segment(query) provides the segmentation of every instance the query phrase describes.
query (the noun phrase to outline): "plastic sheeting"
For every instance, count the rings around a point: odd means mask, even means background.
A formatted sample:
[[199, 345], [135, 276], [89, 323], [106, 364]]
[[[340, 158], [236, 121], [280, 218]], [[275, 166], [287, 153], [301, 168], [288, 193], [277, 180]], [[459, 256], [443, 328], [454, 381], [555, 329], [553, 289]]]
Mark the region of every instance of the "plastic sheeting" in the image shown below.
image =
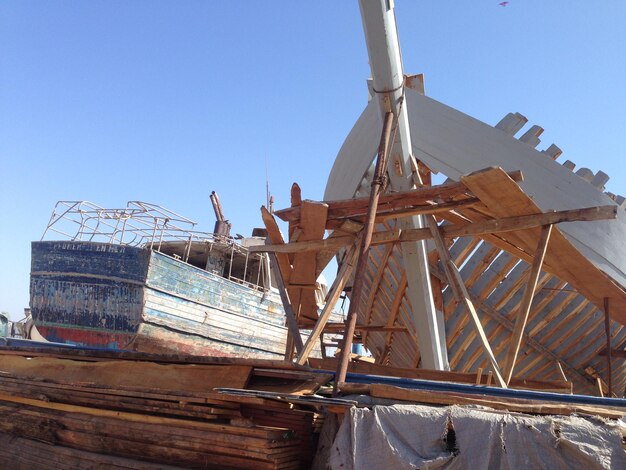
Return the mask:
[[437, 408], [415, 405], [394, 405], [369, 408], [353, 408], [345, 417], [332, 445], [328, 465], [332, 469], [350, 470], [369, 469], [492, 469], [546, 468], [553, 469], [581, 468], [593, 469], [626, 468], [626, 454], [622, 447], [622, 438], [618, 426], [603, 420], [570, 416], [530, 416], [459, 407]]

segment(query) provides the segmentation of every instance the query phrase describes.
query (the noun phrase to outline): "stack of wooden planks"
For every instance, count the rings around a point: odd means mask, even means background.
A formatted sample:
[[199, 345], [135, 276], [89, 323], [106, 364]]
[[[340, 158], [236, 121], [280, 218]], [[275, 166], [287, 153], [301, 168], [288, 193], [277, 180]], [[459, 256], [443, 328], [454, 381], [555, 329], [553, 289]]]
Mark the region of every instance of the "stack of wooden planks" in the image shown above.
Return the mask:
[[[309, 464], [315, 447], [314, 432], [315, 411], [292, 403], [253, 396], [239, 396], [214, 392], [215, 387], [259, 387], [271, 380], [266, 368], [260, 367], [258, 377], [249, 362], [233, 360], [231, 364], [176, 364], [112, 359], [100, 360], [6, 354], [0, 353], [0, 443], [0, 468], [39, 468], [51, 465], [55, 468], [85, 467], [108, 468], [153, 468], [157, 462], [161, 467], [278, 469], [301, 468]], [[277, 378], [272, 389], [296, 394], [316, 389], [327, 376], [289, 371]]]

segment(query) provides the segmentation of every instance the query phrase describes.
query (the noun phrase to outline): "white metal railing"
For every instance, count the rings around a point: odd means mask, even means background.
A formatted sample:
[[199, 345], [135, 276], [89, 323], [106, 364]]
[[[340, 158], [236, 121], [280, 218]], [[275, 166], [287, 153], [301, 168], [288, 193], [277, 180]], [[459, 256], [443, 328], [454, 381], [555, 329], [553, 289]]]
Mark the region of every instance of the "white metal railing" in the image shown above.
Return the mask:
[[129, 201], [125, 208], [103, 208], [88, 201], [58, 201], [55, 207], [41, 239], [42, 240], [54, 233], [73, 241], [90, 241], [133, 246], [147, 246], [158, 251], [163, 242], [179, 241], [185, 243], [184, 260], [187, 261], [192, 241], [214, 240], [215, 236], [210, 233], [195, 231], [196, 222], [160, 206], [140, 201]]
[[[189, 261], [192, 243], [197, 242], [219, 242], [229, 247], [230, 268], [226, 278], [259, 289], [261, 285], [270, 286], [269, 263], [265, 254], [249, 254], [249, 250], [233, 238], [195, 230], [196, 223], [170, 210], [157, 205], [139, 201], [129, 201], [125, 208], [103, 208], [88, 201], [58, 201], [54, 208], [41, 240], [50, 239], [52, 233], [73, 241], [87, 241], [144, 247], [159, 251], [164, 242], [181, 242], [184, 247], [182, 256], [172, 255], [185, 262]], [[244, 279], [240, 279], [232, 274], [233, 259], [235, 255], [245, 257]], [[259, 261], [256, 284], [244, 280], [248, 271], [249, 257]]]

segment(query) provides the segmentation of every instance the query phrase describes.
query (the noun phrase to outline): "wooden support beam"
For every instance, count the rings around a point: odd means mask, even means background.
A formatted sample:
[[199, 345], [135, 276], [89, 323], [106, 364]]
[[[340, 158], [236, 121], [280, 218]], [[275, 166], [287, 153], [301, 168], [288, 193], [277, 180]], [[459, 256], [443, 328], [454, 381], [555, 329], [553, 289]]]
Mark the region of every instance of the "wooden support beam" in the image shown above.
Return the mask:
[[479, 367], [477, 371], [476, 380], [476, 385], [480, 385], [482, 380], [482, 378], [483, 368]]
[[[286, 284], [290, 281], [292, 270], [291, 262], [287, 254], [276, 253], [269, 257], [275, 274], [275, 277], [279, 283], [279, 290], [285, 311], [288, 329], [285, 353], [285, 359], [291, 361], [293, 354], [294, 347], [298, 347], [297, 342], [301, 348], [302, 343], [296, 323], [295, 330], [291, 324], [291, 316], [297, 320], [293, 307], [286, 288]], [[284, 240], [274, 217], [265, 206], [261, 206], [261, 212], [262, 218], [268, 234], [266, 244], [284, 245]], [[284, 290], [284, 294], [280, 290], [280, 285]]]
[[[418, 215], [437, 214], [454, 210], [460, 210], [477, 204], [481, 201], [477, 198], [470, 197], [464, 200], [424, 204], [400, 208], [386, 209], [379, 209], [375, 219], [376, 223], [380, 223], [385, 221]], [[362, 209], [355, 211], [351, 211], [339, 216], [329, 216], [329, 222], [336, 220], [352, 219], [359, 220], [363, 219], [366, 215]]]
[[[300, 353], [303, 349], [303, 343], [300, 335], [296, 317], [291, 304], [288, 293], [283, 281], [276, 256], [274, 253], [268, 253], [272, 269], [275, 275], [275, 279], [277, 283], [278, 290], [284, 307], [289, 336], [295, 347], [296, 352]], [[291, 346], [286, 352], [286, 360], [291, 360]], [[266, 243], [271, 242], [267, 238]]]
[[451, 259], [449, 251], [445, 244], [444, 239], [434, 217], [430, 216], [425, 218], [428, 226], [431, 232], [437, 249], [445, 270], [449, 285], [457, 301], [462, 305], [469, 314], [491, 364], [498, 383], [502, 388], [507, 388], [507, 384], [504, 379], [488, 341], [480, 320], [464, 284], [458, 269]]
[[[407, 206], [418, 205], [437, 200], [451, 201], [454, 199], [471, 193], [467, 189], [463, 183], [455, 182], [426, 187], [380, 195], [379, 199], [379, 206], [381, 210], [387, 210], [395, 207], [406, 208]], [[332, 201], [326, 201], [329, 208], [329, 218], [335, 218], [341, 215], [344, 216], [351, 211], [361, 211], [362, 214], [366, 214], [369, 203], [369, 198], [356, 198], [351, 199]], [[289, 208], [280, 210], [273, 213], [278, 217], [285, 221], [296, 220], [300, 219], [300, 208], [296, 206]], [[514, 171], [507, 174], [515, 181], [519, 182], [524, 180], [521, 171]]]
[[517, 316], [514, 330], [512, 335], [506, 360], [506, 366], [505, 377], [507, 384], [510, 382], [518, 355], [524, 331], [537, 286], [537, 282], [541, 271], [553, 225], [546, 225], [542, 229], [537, 247], [528, 277], [527, 283], [525, 287], [522, 299]]
[[600, 377], [597, 377], [596, 380], [596, 384], [598, 395], [598, 396], [603, 397], [604, 397], [603, 385], [602, 380]]
[[[556, 361], [561, 361], [569, 373], [585, 381], [591, 380], [587, 376], [557, 355], [551, 350], [535, 339], [531, 336], [525, 335], [525, 340], [527, 344], [538, 352], [543, 357]], [[475, 306], [499, 325], [512, 332], [514, 328], [514, 324], [509, 320], [499, 311], [489, 304], [475, 296], [472, 300]], [[441, 272], [437, 266], [431, 263], [429, 267], [431, 273], [445, 281], [445, 274]], [[624, 354], [620, 357], [626, 358], [626, 351], [617, 351]], [[616, 354], [616, 350], [613, 350], [613, 354]], [[604, 350], [598, 354], [602, 355]], [[514, 381], [515, 377], [511, 379]]]
[[608, 395], [613, 396], [612, 366], [611, 341], [610, 321], [609, 310], [609, 299], [605, 297], [604, 300], [604, 309], [605, 329], [607, 345], [607, 360], [608, 382]]
[[[464, 224], [453, 224], [442, 226], [440, 230], [444, 238], [449, 239], [464, 236], [476, 236], [521, 230], [563, 222], [604, 220], [615, 219], [617, 215], [617, 206], [598, 206], [588, 208], [558, 211], [489, 220]], [[315, 251], [325, 249], [337, 249], [352, 244], [354, 239], [352, 236], [340, 236], [333, 238], [308, 242], [301, 242], [278, 245], [265, 246], [261, 245], [250, 247], [250, 253], [256, 252], [271, 251], [283, 253], [292, 253], [304, 251]], [[372, 233], [372, 245], [411, 241], [418, 241], [433, 238], [429, 229], [411, 229], [405, 230], [383, 231]], [[437, 206], [434, 205], [430, 207], [451, 207], [441, 205]]]
[[[261, 210], [262, 219], [266, 228], [271, 245], [264, 245], [267, 246], [279, 246], [285, 244], [279, 228], [273, 215], [262, 205]], [[287, 255], [281, 254], [277, 254], [276, 258], [279, 268], [278, 272], [281, 274], [283, 282], [287, 284], [290, 279], [292, 268], [291, 264]]]
[[[403, 326], [370, 325], [358, 325], [358, 323], [355, 327], [355, 331], [364, 333], [365, 332], [408, 332], [407, 328]], [[324, 333], [337, 333], [342, 332], [345, 328], [345, 323], [327, 323], [324, 329]]]
[[300, 352], [296, 360], [296, 364], [304, 365], [314, 347], [315, 343], [323, 332], [334, 307], [342, 292], [348, 279], [351, 275], [358, 251], [355, 244], [351, 250], [347, 253], [339, 271], [326, 297], [324, 307], [304, 346]]

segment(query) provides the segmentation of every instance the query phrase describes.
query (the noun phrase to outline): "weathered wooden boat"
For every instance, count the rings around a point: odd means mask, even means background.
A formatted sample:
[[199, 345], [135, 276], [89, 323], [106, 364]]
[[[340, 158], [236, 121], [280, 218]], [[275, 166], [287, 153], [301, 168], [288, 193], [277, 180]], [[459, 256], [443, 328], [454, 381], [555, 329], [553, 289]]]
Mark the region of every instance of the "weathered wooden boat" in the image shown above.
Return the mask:
[[[31, 292], [31, 311], [36, 328], [47, 340], [84, 346], [152, 352], [173, 352], [181, 354], [270, 358], [283, 357], [285, 350], [286, 333], [284, 311], [277, 291], [273, 285], [268, 255], [249, 254], [248, 246], [264, 243], [263, 233], [239, 240], [227, 236], [194, 231], [195, 223], [175, 213], [155, 205], [134, 201], [121, 209], [105, 209], [85, 201], [62, 201], [57, 204], [42, 240], [32, 243]], [[67, 241], [43, 240], [53, 234], [63, 234]], [[222, 231], [218, 220], [216, 232]]]

